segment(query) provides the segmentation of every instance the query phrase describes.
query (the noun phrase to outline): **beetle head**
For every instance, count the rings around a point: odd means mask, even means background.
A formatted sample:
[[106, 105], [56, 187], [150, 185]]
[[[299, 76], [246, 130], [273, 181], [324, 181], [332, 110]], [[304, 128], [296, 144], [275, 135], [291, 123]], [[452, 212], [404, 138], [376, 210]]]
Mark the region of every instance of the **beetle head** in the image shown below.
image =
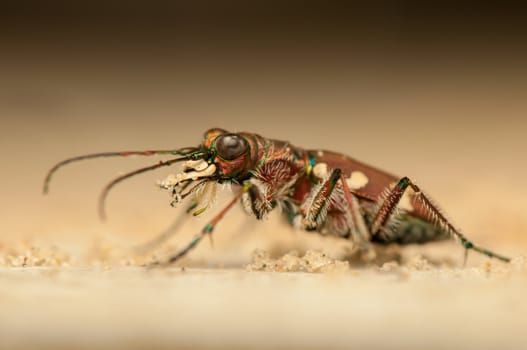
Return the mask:
[[236, 179], [246, 174], [247, 166], [250, 162], [251, 158], [251, 149], [250, 140], [246, 139], [246, 134], [242, 133], [231, 133], [222, 129], [215, 128], [205, 132], [202, 147], [206, 150], [208, 163], [216, 166], [216, 175], [218, 179]]
[[160, 183], [161, 187], [166, 188], [170, 188], [187, 181], [201, 179], [209, 179], [214, 181], [231, 180], [241, 180], [248, 174], [249, 166], [251, 159], [251, 148], [250, 141], [245, 133], [231, 133], [223, 129], [215, 128], [206, 131], [201, 145], [193, 152], [189, 155], [189, 159], [184, 162], [183, 167], [183, 172], [170, 176]]

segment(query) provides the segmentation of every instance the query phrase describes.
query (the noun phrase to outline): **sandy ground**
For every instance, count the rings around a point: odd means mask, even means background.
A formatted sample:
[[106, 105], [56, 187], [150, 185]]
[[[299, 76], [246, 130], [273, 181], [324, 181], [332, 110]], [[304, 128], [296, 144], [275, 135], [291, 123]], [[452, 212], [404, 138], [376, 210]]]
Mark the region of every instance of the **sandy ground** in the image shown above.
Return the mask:
[[43, 348], [259, 348], [409, 348], [524, 349], [527, 308], [523, 294], [518, 291], [527, 289], [527, 269], [524, 261], [516, 261], [511, 268], [493, 267], [486, 269], [416, 269], [396, 268], [385, 271], [355, 270], [328, 274], [252, 272], [236, 269], [186, 269], [172, 268], [159, 271], [148, 271], [138, 268], [94, 269], [72, 268], [28, 268], [0, 269], [2, 319], [1, 326], [2, 348], [9, 349], [38, 347]]
[[[319, 251], [308, 251], [304, 254], [292, 252], [272, 259], [266, 251], [255, 251], [251, 262], [236, 268], [199, 268], [190, 266], [204, 264], [187, 258], [184, 267], [146, 268], [138, 266], [144, 257], [124, 259], [108, 246], [98, 252], [100, 258], [82, 262], [55, 247], [38, 248], [25, 243], [19, 245], [21, 255], [3, 248], [0, 271], [0, 306], [3, 314], [0, 323], [1, 348], [10, 349], [45, 348], [49, 349], [180, 348], [247, 349], [290, 348], [315, 349], [319, 348], [406, 349], [463, 349], [525, 349], [525, 324], [527, 320], [527, 305], [524, 294], [527, 289], [527, 259], [517, 256], [510, 265], [472, 257], [474, 267], [460, 267], [460, 262], [424, 257], [414, 251], [400, 256], [401, 263], [394, 262], [358, 267], [346, 261], [334, 259]], [[452, 255], [452, 244], [433, 249]]]

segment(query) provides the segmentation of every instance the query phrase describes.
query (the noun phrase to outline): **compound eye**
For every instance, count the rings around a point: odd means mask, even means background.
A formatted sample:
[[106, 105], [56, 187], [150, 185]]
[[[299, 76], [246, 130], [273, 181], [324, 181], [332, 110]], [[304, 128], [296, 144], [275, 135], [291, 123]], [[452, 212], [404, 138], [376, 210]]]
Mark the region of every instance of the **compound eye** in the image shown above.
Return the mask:
[[235, 134], [227, 134], [218, 136], [216, 143], [216, 149], [220, 157], [226, 160], [232, 160], [238, 157], [243, 154], [247, 151], [248, 147], [247, 141], [243, 138]]

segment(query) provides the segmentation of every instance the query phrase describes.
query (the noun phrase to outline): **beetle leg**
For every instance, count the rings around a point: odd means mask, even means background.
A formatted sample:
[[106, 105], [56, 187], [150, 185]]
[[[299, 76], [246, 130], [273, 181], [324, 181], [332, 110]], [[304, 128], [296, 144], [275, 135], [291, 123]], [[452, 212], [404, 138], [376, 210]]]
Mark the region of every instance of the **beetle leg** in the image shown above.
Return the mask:
[[254, 176], [249, 181], [252, 186], [243, 196], [242, 201], [245, 211], [255, 215], [258, 220], [262, 219], [282, 200], [286, 199], [289, 195], [299, 177], [299, 173], [295, 166], [287, 159], [278, 158], [274, 160], [270, 161], [259, 167], [254, 172]]
[[375, 252], [371, 245], [370, 240], [371, 235], [365, 222], [364, 217], [360, 211], [359, 202], [357, 198], [350, 190], [343, 174], [339, 176], [350, 211], [352, 228], [351, 226], [350, 230], [353, 241], [358, 247], [364, 260], [371, 261], [376, 257]]
[[166, 241], [176, 233], [182, 225], [189, 214], [198, 206], [197, 201], [189, 206], [183, 215], [179, 215], [173, 222], [172, 224], [154, 238], [150, 240], [135, 247], [134, 250], [139, 253], [144, 253], [150, 250]]
[[[135, 247], [135, 250], [140, 253], [143, 253], [150, 250], [168, 240], [173, 235], [176, 233], [183, 223], [187, 216], [181, 215], [176, 218], [172, 224], [154, 238], [149, 241]], [[186, 192], [184, 192], [190, 185], [194, 183], [193, 181], [185, 182], [177, 192], [175, 185], [172, 191], [172, 196], [180, 199], [175, 199], [170, 203], [173, 207], [177, 205], [176, 201], [181, 201], [201, 188], [207, 185], [207, 180], [204, 180], [193, 186]], [[200, 203], [200, 199], [195, 198], [190, 206], [186, 210], [185, 214], [190, 214], [191, 212], [193, 216], [197, 216], [203, 213], [207, 209], [208, 205], [205, 206], [196, 210]]]
[[403, 177], [389, 192], [373, 219], [371, 226], [371, 232], [373, 236], [379, 235], [398, 205], [406, 190], [410, 187], [415, 193], [414, 198], [421, 204], [428, 215], [432, 223], [441, 228], [462, 244], [465, 249], [465, 263], [467, 256], [468, 250], [472, 249], [491, 258], [496, 258], [505, 262], [510, 262], [510, 259], [506, 257], [493, 252], [489, 250], [475, 245], [450, 223], [448, 219], [444, 216], [436, 205], [432, 203], [429, 197], [424, 194], [419, 187], [412, 182], [408, 177]]
[[332, 194], [341, 176], [341, 169], [336, 169], [331, 172], [329, 177], [312, 188], [310, 193], [301, 208], [302, 219], [301, 224], [302, 227], [308, 230], [315, 230], [323, 225], [327, 218]]
[[[305, 229], [310, 230], [318, 229], [327, 224], [332, 225], [340, 234], [351, 235], [352, 240], [361, 253], [363, 259], [369, 261], [375, 259], [375, 253], [369, 241], [369, 232], [360, 210], [357, 198], [350, 192], [340, 169], [334, 169], [329, 176], [318, 185], [313, 187], [310, 194], [301, 209], [302, 216], [299, 224], [297, 219], [297, 225]], [[342, 188], [337, 185], [341, 182]]]
[[225, 208], [216, 215], [213, 219], [209, 221], [197, 235], [182, 249], [177, 253], [169, 257], [165, 262], [161, 263], [158, 262], [151, 265], [167, 265], [171, 264], [175, 262], [187, 254], [191, 250], [196, 247], [203, 238], [204, 237], [209, 234], [211, 235], [216, 225], [224, 216], [236, 203], [242, 196], [246, 192], [251, 188], [251, 184], [246, 184], [238, 194], [229, 202]]
[[242, 203], [245, 211], [249, 214], [253, 214], [259, 220], [265, 218], [269, 211], [273, 210], [273, 200], [266, 195], [266, 191], [260, 186], [256, 185], [250, 188], [247, 192], [243, 194], [242, 199]]

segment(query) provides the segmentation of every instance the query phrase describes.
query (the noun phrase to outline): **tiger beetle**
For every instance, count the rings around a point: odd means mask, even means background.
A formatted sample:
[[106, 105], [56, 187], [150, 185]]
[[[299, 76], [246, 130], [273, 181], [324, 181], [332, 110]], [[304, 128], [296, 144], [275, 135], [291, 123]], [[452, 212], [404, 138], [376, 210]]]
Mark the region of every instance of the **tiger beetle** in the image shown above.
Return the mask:
[[217, 224], [238, 201], [242, 203], [244, 210], [258, 219], [263, 219], [276, 207], [280, 208], [288, 220], [295, 228], [338, 236], [353, 241], [355, 249], [364, 258], [371, 261], [375, 256], [371, 243], [385, 244], [396, 243], [400, 244], [423, 243], [451, 238], [457, 240], [465, 249], [465, 263], [469, 249], [507, 263], [509, 258], [476, 245], [455, 228], [428, 196], [408, 177], [398, 178], [388, 173], [336, 152], [317, 150], [306, 150], [282, 141], [268, 139], [256, 134], [244, 132], [234, 133], [218, 128], [214, 128], [205, 132], [202, 142], [199, 146], [170, 150], [153, 150], [97, 153], [67, 159], [55, 165], [48, 173], [44, 182], [44, 193], [48, 192], [50, 181], [55, 172], [64, 165], [83, 160], [105, 157], [171, 155], [176, 157], [139, 169], [116, 178], [103, 189], [99, 203], [100, 217], [105, 218], [104, 204], [109, 191], [117, 184], [130, 177], [156, 169], [183, 162], [183, 171], [158, 183], [160, 187], [170, 191], [174, 205], [192, 194], [192, 203], [187, 211], [199, 216], [210, 206], [219, 184], [233, 184], [241, 187], [233, 199], [181, 250], [167, 259], [166, 264], [172, 263], [184, 256], [206, 236], [211, 236]]

